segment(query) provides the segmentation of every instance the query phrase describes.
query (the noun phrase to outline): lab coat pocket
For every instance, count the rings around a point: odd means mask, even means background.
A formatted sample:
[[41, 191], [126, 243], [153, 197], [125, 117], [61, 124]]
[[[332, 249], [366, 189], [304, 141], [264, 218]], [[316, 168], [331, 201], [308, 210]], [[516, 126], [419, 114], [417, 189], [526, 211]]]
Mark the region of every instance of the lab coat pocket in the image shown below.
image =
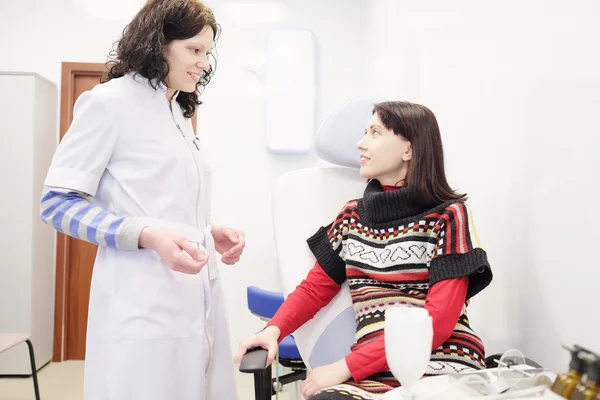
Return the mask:
[[132, 262], [125, 263], [117, 283], [117, 290], [113, 304], [114, 321], [117, 325], [118, 339], [124, 340], [135, 339], [152, 339], [194, 337], [203, 336], [204, 301], [202, 279], [200, 275], [189, 275], [173, 271], [161, 260], [155, 252], [150, 251]]

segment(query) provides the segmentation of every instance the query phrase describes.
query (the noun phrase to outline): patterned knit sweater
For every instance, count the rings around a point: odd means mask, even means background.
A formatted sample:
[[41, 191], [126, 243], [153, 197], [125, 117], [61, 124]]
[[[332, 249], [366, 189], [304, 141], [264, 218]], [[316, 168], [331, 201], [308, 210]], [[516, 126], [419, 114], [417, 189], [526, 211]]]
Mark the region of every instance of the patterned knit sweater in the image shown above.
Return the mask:
[[[437, 206], [426, 206], [410, 200], [407, 189], [384, 191], [378, 181], [372, 180], [368, 185], [362, 199], [349, 201], [340, 212], [332, 224], [321, 228], [308, 240], [309, 247], [328, 276], [338, 284], [348, 281], [356, 314], [357, 325], [355, 350], [383, 339], [384, 313], [386, 308], [400, 304], [409, 306], [424, 307], [430, 287], [441, 281], [468, 276], [468, 284], [466, 300], [453, 332], [448, 339], [432, 352], [426, 376], [484, 368], [484, 346], [470, 326], [466, 311], [470, 299], [486, 287], [492, 281], [492, 274], [485, 251], [480, 247], [470, 210], [464, 202], [451, 201]], [[371, 399], [370, 395], [387, 391], [398, 384], [389, 371], [383, 371], [364, 380], [334, 387], [312, 398], [315, 399], [336, 399], [338, 394], [353, 395], [358, 399]]]

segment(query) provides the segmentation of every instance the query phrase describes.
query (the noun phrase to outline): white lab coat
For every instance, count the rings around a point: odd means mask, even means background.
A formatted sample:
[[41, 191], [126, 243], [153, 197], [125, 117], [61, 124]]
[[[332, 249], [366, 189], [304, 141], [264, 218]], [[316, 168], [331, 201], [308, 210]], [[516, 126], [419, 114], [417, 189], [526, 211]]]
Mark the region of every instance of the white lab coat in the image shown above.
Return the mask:
[[208, 226], [210, 219], [210, 172], [203, 143], [195, 138], [190, 122], [184, 118], [178, 103], [174, 100], [170, 111], [163, 85], [156, 92], [143, 77], [130, 75], [96, 86], [92, 91], [82, 94], [77, 101], [71, 126], [58, 147], [44, 185], [80, 190], [92, 196], [97, 204], [117, 216], [135, 217], [148, 225], [176, 230], [199, 246], [204, 246], [211, 254], [209, 265], [196, 276], [175, 272], [166, 267], [153, 250], [122, 251], [104, 247], [98, 249], [92, 277], [88, 321], [84, 390], [84, 400], [237, 400], [228, 330], [213, 241]]

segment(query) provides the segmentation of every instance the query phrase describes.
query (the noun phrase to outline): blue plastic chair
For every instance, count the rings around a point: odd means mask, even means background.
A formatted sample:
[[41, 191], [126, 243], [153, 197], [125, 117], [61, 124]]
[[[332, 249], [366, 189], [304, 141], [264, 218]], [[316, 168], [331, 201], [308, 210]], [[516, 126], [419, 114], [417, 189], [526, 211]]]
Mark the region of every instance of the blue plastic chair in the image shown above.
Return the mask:
[[[263, 372], [254, 374], [255, 396], [256, 400], [266, 400], [270, 399], [287, 384], [294, 383], [306, 379], [306, 367], [301, 357], [292, 334], [282, 340], [279, 345], [276, 361], [276, 366], [280, 365], [292, 369], [292, 372], [282, 376], [277, 373], [275, 378], [272, 377], [272, 369], [269, 365]], [[254, 286], [247, 287], [247, 302], [250, 312], [265, 321], [269, 321], [273, 317], [284, 301], [284, 297], [282, 293], [265, 290]], [[297, 387], [294, 387], [294, 393], [298, 394]]]

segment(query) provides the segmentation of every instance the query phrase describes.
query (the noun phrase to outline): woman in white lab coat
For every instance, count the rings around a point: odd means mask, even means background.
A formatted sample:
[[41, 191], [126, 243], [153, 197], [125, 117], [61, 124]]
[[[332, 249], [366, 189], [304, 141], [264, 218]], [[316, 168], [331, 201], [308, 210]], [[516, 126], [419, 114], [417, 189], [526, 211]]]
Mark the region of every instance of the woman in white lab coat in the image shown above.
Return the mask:
[[199, 103], [198, 96], [212, 78], [211, 53], [219, 30], [212, 11], [198, 0], [154, 0], [147, 3], [127, 27], [109, 64], [110, 72], [105, 82], [82, 94], [76, 102], [72, 124], [59, 145], [47, 175], [41, 207], [42, 220], [64, 233], [99, 245], [90, 291], [84, 390], [86, 400], [237, 400], [227, 324], [215, 250], [224, 264], [235, 264], [239, 259], [245, 244], [243, 232], [210, 224], [210, 171], [204, 142], [194, 135], [190, 119]]

